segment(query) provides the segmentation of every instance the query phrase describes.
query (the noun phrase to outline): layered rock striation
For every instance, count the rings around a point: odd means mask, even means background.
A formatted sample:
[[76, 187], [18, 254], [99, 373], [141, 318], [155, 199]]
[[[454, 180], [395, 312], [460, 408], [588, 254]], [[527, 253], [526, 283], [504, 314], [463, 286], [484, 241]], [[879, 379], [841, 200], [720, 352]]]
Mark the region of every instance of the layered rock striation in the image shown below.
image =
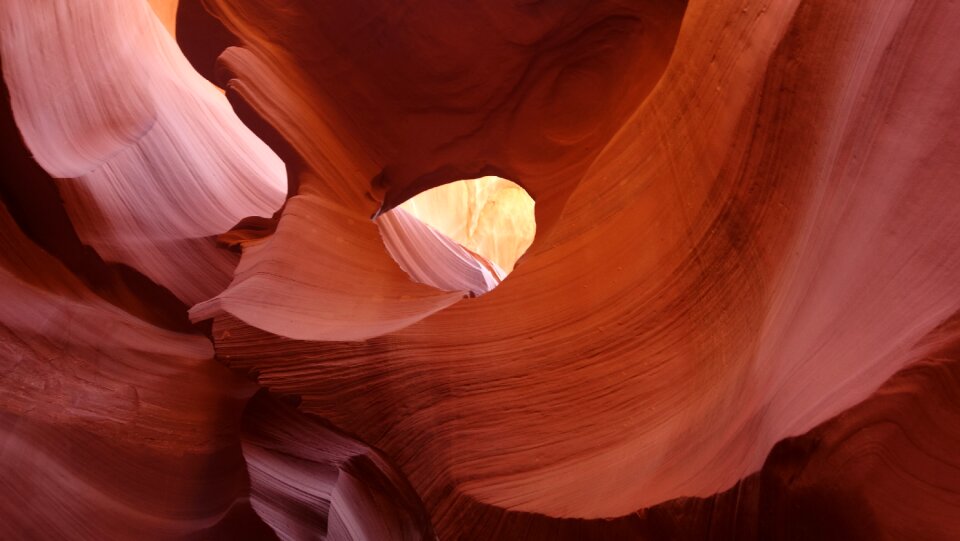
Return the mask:
[[[0, 537], [118, 538], [451, 539], [951, 539], [960, 535], [960, 378], [960, 182], [960, 6], [952, 2], [786, 0], [488, 3], [274, 0], [133, 1], [8, 0], [0, 6], [0, 54], [10, 105], [2, 140], [18, 175], [3, 179], [0, 333], [3, 386], [0, 392]], [[529, 249], [514, 240], [481, 253], [470, 230], [443, 229], [445, 210], [483, 215], [482, 200], [450, 196], [425, 215], [402, 204], [433, 187], [488, 174], [517, 180], [535, 201], [536, 235]]]

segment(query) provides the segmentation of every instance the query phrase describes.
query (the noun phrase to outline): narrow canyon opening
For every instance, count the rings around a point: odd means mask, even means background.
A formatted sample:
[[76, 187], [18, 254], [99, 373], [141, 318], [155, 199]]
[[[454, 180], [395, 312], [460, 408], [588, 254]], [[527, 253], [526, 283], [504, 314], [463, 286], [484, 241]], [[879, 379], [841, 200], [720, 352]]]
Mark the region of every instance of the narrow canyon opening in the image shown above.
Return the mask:
[[519, 184], [493, 175], [479, 178], [454, 181], [423, 192], [376, 219], [387, 250], [400, 267], [415, 281], [447, 291], [466, 291], [473, 295], [480, 295], [493, 289], [503, 281], [532, 243], [536, 232], [535, 201]]

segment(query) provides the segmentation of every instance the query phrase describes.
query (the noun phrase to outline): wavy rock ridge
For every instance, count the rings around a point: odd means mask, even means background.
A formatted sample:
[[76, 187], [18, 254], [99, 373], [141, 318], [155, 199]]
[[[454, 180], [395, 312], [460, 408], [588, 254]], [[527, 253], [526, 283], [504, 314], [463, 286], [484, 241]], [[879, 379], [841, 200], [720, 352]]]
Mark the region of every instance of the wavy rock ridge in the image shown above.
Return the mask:
[[[0, 54], [10, 107], [4, 121], [4, 157], [17, 174], [3, 178], [0, 332], [0, 537], [203, 539], [950, 539], [960, 536], [960, 326], [960, 135], [960, 6], [953, 2], [786, 0], [487, 3], [272, 0], [9, 0], [0, 5]], [[518, 180], [536, 203], [536, 237], [528, 249], [516, 240], [485, 252], [411, 208], [410, 198], [451, 181], [490, 175]], [[434, 206], [455, 215], [464, 198], [450, 194]], [[462, 211], [482, 215], [482, 201], [468, 198]]]

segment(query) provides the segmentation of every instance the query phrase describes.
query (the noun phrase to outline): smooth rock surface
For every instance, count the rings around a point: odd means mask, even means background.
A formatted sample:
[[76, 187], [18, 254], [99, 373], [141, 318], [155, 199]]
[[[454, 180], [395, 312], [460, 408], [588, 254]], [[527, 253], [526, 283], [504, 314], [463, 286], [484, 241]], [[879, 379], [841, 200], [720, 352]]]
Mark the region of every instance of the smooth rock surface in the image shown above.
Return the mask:
[[[0, 538], [129, 539], [952, 539], [960, 536], [960, 273], [960, 4], [947, 0], [751, 0], [511, 2], [271, 0], [8, 0], [0, 4], [0, 56], [10, 108], [0, 118], [5, 170], [0, 189]], [[476, 254], [466, 240], [415, 219], [400, 204], [427, 190], [454, 180], [493, 175], [517, 179], [536, 202], [536, 238], [499, 287], [501, 256]]]

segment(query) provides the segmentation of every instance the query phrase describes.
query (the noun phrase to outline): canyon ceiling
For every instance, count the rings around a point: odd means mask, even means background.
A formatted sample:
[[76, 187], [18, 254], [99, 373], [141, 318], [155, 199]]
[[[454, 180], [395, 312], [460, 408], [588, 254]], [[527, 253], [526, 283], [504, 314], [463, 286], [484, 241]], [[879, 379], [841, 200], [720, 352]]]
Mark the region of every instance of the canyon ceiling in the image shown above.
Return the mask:
[[0, 5], [0, 147], [0, 539], [661, 540], [960, 540], [960, 2], [949, 0], [47, 0], [1, 0]]

